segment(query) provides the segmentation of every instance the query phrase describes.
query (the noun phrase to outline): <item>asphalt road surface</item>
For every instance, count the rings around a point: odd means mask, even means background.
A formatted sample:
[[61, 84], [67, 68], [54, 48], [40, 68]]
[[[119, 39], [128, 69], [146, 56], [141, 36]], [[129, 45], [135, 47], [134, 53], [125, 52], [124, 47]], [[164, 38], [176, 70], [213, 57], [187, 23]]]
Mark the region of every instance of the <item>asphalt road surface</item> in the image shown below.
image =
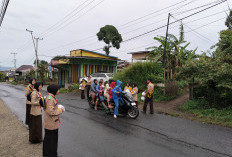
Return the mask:
[[[62, 157], [142, 157], [223, 157], [232, 156], [232, 129], [228, 128], [200, 123], [164, 115], [157, 114], [153, 115], [140, 113], [139, 117], [135, 120], [124, 117], [120, 117], [116, 120], [111, 116], [106, 115], [103, 111], [95, 111], [89, 108], [86, 100], [81, 100], [80, 96], [76, 96], [71, 94], [60, 94], [58, 98], [59, 103], [65, 106], [66, 112], [61, 115], [61, 125], [59, 131], [59, 143], [58, 154]], [[10, 109], [17, 118], [24, 123], [25, 117], [25, 98], [24, 93], [25, 87], [5, 84], [0, 84], [0, 97]], [[44, 96], [47, 93], [42, 92]]]

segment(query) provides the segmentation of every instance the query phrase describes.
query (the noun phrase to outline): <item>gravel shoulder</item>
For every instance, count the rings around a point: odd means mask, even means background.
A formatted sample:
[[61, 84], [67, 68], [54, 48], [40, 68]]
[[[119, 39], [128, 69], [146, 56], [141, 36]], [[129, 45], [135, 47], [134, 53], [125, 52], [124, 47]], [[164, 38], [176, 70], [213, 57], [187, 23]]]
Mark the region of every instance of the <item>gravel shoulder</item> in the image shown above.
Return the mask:
[[29, 131], [27, 129], [11, 112], [4, 104], [2, 100], [0, 100], [0, 128], [0, 156], [3, 157], [33, 157], [38, 157], [42, 156], [42, 144], [31, 144], [28, 140]]

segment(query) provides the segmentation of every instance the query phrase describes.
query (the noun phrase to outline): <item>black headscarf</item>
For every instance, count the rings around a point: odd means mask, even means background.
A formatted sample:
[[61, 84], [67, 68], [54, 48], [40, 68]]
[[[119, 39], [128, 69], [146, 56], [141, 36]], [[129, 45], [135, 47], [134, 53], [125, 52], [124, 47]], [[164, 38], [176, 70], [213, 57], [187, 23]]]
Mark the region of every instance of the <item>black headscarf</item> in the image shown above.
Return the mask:
[[53, 85], [49, 85], [47, 88], [47, 92], [52, 93], [50, 94], [56, 95], [57, 92], [60, 88], [60, 86], [55, 84], [51, 84]]
[[37, 82], [34, 84], [34, 88], [38, 91], [39, 91], [39, 86], [42, 85], [43, 87], [43, 83], [41, 82]]
[[35, 78], [33, 78], [29, 80], [29, 82], [32, 86], [33, 84], [32, 83], [34, 79], [35, 81]]

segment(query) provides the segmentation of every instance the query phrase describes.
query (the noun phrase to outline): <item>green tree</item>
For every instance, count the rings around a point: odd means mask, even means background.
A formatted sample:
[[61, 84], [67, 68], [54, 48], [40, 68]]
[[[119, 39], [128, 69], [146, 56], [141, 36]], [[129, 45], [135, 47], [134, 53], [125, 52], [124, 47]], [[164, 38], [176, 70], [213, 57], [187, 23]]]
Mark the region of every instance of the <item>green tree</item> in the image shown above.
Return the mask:
[[6, 75], [4, 73], [0, 72], [0, 82], [6, 81], [5, 80]]
[[[185, 41], [184, 40], [184, 31], [182, 23], [180, 26], [180, 35], [179, 39], [175, 36], [171, 34], [168, 34], [167, 39], [166, 48], [165, 61], [165, 65], [167, 69], [167, 80], [171, 79], [173, 78], [173, 74], [174, 72], [174, 77], [175, 79], [176, 75], [177, 68], [182, 66], [188, 60], [189, 60], [193, 59], [197, 57], [197, 55], [195, 55], [196, 49], [194, 50], [187, 50], [187, 46], [188, 47], [190, 43], [184, 44], [187, 42]], [[161, 44], [147, 49], [151, 49], [151, 51], [148, 55], [149, 58], [156, 61], [160, 59], [163, 55], [165, 44], [165, 37], [161, 36], [159, 37], [155, 37], [153, 38]]]
[[47, 65], [41, 64], [39, 64], [37, 70], [38, 75], [38, 79], [42, 81], [43, 83], [45, 81], [47, 77], [48, 69]]
[[26, 72], [26, 77], [29, 78], [35, 78], [35, 70], [31, 69], [27, 74]]
[[225, 24], [231, 31], [232, 29], [232, 10], [230, 10], [230, 13], [227, 17]]
[[[38, 60], [38, 64], [48, 65], [48, 62], [44, 60]], [[36, 64], [36, 60], [34, 60], [34, 66]]]
[[104, 40], [103, 41], [108, 45], [104, 46], [103, 50], [105, 51], [108, 56], [110, 52], [110, 50], [111, 47], [116, 47], [114, 48], [119, 49], [120, 47], [120, 43], [122, 42], [122, 38], [121, 33], [120, 35], [118, 31], [114, 26], [110, 25], [107, 25], [105, 26], [99, 29], [101, 30], [97, 33], [98, 40], [100, 41]]

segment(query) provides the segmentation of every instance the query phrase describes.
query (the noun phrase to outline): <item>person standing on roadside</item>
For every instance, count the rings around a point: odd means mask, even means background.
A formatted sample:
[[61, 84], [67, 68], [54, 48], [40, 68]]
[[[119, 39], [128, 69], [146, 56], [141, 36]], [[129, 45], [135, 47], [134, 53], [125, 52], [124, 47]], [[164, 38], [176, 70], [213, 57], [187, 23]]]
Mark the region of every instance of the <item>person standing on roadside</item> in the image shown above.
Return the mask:
[[143, 108], [143, 112], [146, 113], [147, 104], [149, 103], [150, 105], [150, 114], [153, 114], [154, 113], [153, 104], [153, 96], [154, 88], [154, 84], [152, 84], [151, 79], [148, 79], [147, 82], [148, 86], [147, 84], [147, 90], [145, 92], [145, 100]]
[[89, 97], [89, 93], [91, 86], [92, 80], [91, 82], [91, 78], [92, 77], [88, 76], [87, 83], [87, 100]]
[[30, 118], [29, 135], [29, 141], [32, 143], [38, 143], [42, 142], [42, 112], [40, 104], [40, 100], [42, 97], [40, 90], [42, 89], [43, 85], [43, 83], [41, 82], [36, 82], [34, 85], [34, 89], [32, 93], [31, 94], [31, 105]]
[[132, 95], [134, 101], [135, 101], [137, 107], [138, 109], [138, 88], [136, 83], [133, 84]]
[[129, 82], [126, 83], [128, 84], [124, 87], [124, 91], [129, 90], [131, 93], [132, 91], [132, 87], [131, 87]]
[[[35, 79], [33, 78], [34, 79], [30, 79], [29, 84], [26, 88], [25, 96], [26, 98], [26, 115], [25, 124], [29, 126], [28, 127], [29, 129], [30, 117], [31, 104], [31, 100], [28, 100], [30, 99], [30, 95], [33, 91], [34, 89]], [[28, 98], [29, 96], [29, 99]]]
[[58, 141], [58, 130], [60, 123], [59, 115], [63, 113], [65, 110], [64, 106], [60, 105], [58, 105], [58, 101], [55, 96], [59, 94], [59, 89], [61, 88], [57, 85], [53, 84], [47, 87], [48, 94], [45, 100], [46, 107], [44, 113], [44, 125], [45, 133], [43, 145], [43, 156], [46, 157], [57, 157]]
[[82, 79], [82, 83], [80, 84], [81, 90], [81, 99], [85, 99], [85, 94], [84, 93], [86, 85], [86, 83], [85, 79]]

